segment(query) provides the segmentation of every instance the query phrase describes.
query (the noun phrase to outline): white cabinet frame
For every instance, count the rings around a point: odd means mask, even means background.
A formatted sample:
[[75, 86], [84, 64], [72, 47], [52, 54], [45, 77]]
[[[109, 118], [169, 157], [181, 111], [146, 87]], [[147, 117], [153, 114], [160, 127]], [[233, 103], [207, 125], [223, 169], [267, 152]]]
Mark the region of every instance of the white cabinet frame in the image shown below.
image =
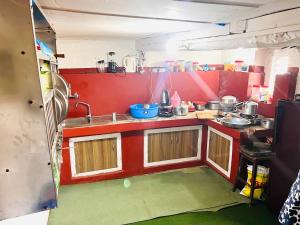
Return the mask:
[[[202, 125], [197, 125], [199, 126], [189, 126], [177, 127], [167, 128], [157, 129], [145, 130], [144, 133], [144, 167], [148, 167], [164, 165], [191, 161], [200, 160], [201, 158], [202, 135]], [[182, 158], [178, 159], [167, 160], [155, 162], [148, 162], [148, 136], [149, 134], [162, 133], [172, 132], [181, 131], [186, 131], [188, 130], [198, 130], [198, 145], [197, 156], [195, 157]]]
[[[115, 133], [111, 134], [97, 135], [72, 138], [69, 139], [70, 154], [70, 158], [71, 170], [72, 177], [81, 177], [106, 173], [108, 173], [122, 170], [122, 160], [121, 139], [121, 134], [119, 133]], [[101, 170], [79, 173], [76, 172], [76, 166], [75, 149], [74, 144], [77, 142], [88, 141], [104, 139], [109, 139], [111, 138], [115, 138], [118, 140], [116, 141], [117, 145], [116, 147], [117, 153], [117, 166], [116, 168], [112, 168]]]
[[[223, 174], [227, 177], [229, 178], [231, 173], [232, 156], [233, 146], [233, 138], [228, 135], [225, 134], [211, 127], [208, 127], [207, 143], [207, 147], [206, 160], [211, 164]], [[210, 133], [211, 131], [217, 134], [230, 141], [230, 149], [229, 156], [228, 171], [224, 169], [217, 164], [209, 158]]]

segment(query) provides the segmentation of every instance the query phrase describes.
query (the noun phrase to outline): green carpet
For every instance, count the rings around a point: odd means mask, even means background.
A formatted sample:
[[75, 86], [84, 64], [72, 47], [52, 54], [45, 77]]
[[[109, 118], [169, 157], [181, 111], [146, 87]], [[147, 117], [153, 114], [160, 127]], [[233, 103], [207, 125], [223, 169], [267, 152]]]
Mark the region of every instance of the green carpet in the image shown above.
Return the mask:
[[240, 205], [229, 207], [216, 212], [207, 212], [191, 213], [187, 213], [159, 218], [141, 222], [134, 223], [129, 225], [280, 225], [277, 219], [263, 204], [255, 205], [251, 208], [246, 204], [240, 204]]
[[185, 212], [206, 210], [215, 211], [227, 206], [235, 205], [246, 201], [246, 199], [238, 194], [231, 191], [232, 185], [219, 175], [208, 168], [204, 167], [196, 167], [187, 169], [170, 171], [163, 173], [139, 176], [133, 177], [128, 180], [122, 179], [86, 184], [63, 186], [60, 189], [59, 197], [58, 201], [59, 205], [57, 209], [51, 210], [48, 225], [118, 225], [152, 219], [158, 217], [177, 214]]

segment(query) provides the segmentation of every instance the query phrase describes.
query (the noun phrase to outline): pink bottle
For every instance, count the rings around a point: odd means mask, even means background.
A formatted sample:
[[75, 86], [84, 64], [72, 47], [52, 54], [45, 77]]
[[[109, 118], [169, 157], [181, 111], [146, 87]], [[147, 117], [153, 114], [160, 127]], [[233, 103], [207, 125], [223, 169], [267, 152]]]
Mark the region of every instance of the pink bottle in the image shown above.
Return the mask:
[[181, 106], [180, 105], [181, 101], [180, 96], [179, 96], [177, 91], [175, 91], [171, 98], [171, 103], [173, 107]]

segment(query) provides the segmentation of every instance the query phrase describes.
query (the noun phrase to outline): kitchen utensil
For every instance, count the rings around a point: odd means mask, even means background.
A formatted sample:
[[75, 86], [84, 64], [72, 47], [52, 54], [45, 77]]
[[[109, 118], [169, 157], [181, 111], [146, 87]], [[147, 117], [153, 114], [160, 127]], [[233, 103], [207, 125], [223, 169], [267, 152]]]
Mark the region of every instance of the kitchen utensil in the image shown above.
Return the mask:
[[163, 90], [161, 98], [161, 105], [164, 106], [169, 106], [170, 105], [169, 92], [167, 90]]
[[194, 105], [190, 105], [189, 107], [188, 105], [188, 111], [191, 112], [195, 112], [196, 110]]
[[241, 112], [243, 115], [254, 116], [257, 114], [258, 104], [258, 103], [251, 101], [246, 101], [248, 102], [244, 102], [242, 109], [242, 112]]
[[62, 108], [61, 106], [61, 111], [62, 111], [60, 115], [61, 115], [60, 118], [57, 118], [59, 123], [63, 121], [66, 117], [68, 112], [69, 104], [67, 97], [64, 95], [62, 91], [56, 88], [54, 91], [55, 98], [60, 100], [59, 101], [61, 102]]
[[191, 112], [195, 112], [196, 111], [195, 107], [191, 101], [188, 101], [187, 103], [188, 107], [188, 111]]
[[272, 118], [264, 118], [260, 120], [261, 126], [264, 128], [269, 129], [273, 129], [274, 125], [274, 119]]
[[236, 128], [238, 129], [243, 128], [250, 125], [251, 123], [250, 121], [244, 118], [230, 117], [224, 117], [220, 119], [217, 120], [219, 121], [225, 126], [232, 128]]
[[56, 119], [58, 122], [63, 120], [62, 117], [63, 119], [62, 112], [62, 106], [63, 108], [61, 100], [57, 98], [55, 98], [55, 113]]
[[163, 90], [161, 98], [161, 102], [159, 106], [159, 109], [158, 116], [163, 117], [169, 117], [173, 116], [173, 108], [171, 104], [170, 106], [169, 92], [167, 90]]
[[207, 119], [211, 120], [215, 119], [217, 115], [217, 111], [215, 110], [204, 110], [206, 111], [202, 111], [196, 112], [196, 115], [198, 119]]
[[146, 105], [142, 104], [135, 104], [130, 106], [130, 112], [132, 116], [132, 117], [137, 118], [143, 119], [147, 118], [151, 118], [157, 116], [158, 112], [158, 104], [149, 104], [149, 108], [147, 107], [148, 108], [143, 107]]
[[158, 115], [160, 117], [171, 117], [174, 115], [173, 108], [174, 110], [173, 106], [159, 106]]
[[300, 101], [300, 94], [296, 94], [295, 97], [295, 101]]
[[226, 112], [224, 113], [231, 112], [234, 110], [235, 106], [235, 103], [236, 105], [237, 101], [236, 97], [232, 96], [223, 96], [221, 101], [220, 104], [220, 109], [218, 109], [222, 112]]
[[177, 91], [175, 91], [171, 98], [171, 103], [173, 107], [176, 107], [180, 105], [181, 101], [180, 97]]
[[110, 73], [116, 73], [117, 71], [117, 65], [114, 58], [115, 54], [115, 52], [108, 52], [107, 56], [108, 60], [106, 61], [108, 61], [108, 65], [107, 72]]
[[237, 98], [233, 96], [223, 96], [221, 100], [220, 105], [224, 107], [233, 107], [235, 103], [236, 104], [237, 102]]
[[198, 101], [194, 101], [193, 103], [195, 107], [196, 110], [199, 111], [205, 110], [205, 106], [206, 102]]
[[128, 55], [123, 58], [123, 63], [122, 61], [124, 68], [125, 66], [125, 71], [128, 73], [135, 73], [137, 70], [137, 58], [136, 56], [132, 56]]
[[60, 75], [56, 73], [54, 73], [54, 86], [55, 88], [60, 90], [65, 96], [67, 99], [70, 95], [70, 89], [68, 84], [64, 78]]
[[182, 104], [179, 106], [175, 107], [175, 114], [178, 116], [184, 116], [188, 114], [188, 105], [186, 104]]
[[97, 61], [97, 66], [96, 64], [98, 72], [100, 73], [104, 73], [105, 71], [105, 61], [104, 60], [101, 60]]
[[210, 110], [218, 110], [220, 107], [220, 102], [215, 100], [213, 101], [208, 101], [206, 105], [206, 108]]

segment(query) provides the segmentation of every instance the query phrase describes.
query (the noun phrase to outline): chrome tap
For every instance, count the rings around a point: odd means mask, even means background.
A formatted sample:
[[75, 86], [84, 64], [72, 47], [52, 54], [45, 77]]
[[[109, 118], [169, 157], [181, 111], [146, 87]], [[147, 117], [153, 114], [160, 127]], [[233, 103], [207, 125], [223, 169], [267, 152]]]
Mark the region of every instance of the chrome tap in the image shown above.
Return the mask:
[[91, 109], [90, 104], [89, 104], [85, 102], [79, 101], [80, 102], [76, 102], [75, 107], [77, 109], [79, 104], [80, 104], [86, 107], [88, 111], [88, 115], [87, 113], [86, 117], [89, 123], [91, 122], [92, 118]]

